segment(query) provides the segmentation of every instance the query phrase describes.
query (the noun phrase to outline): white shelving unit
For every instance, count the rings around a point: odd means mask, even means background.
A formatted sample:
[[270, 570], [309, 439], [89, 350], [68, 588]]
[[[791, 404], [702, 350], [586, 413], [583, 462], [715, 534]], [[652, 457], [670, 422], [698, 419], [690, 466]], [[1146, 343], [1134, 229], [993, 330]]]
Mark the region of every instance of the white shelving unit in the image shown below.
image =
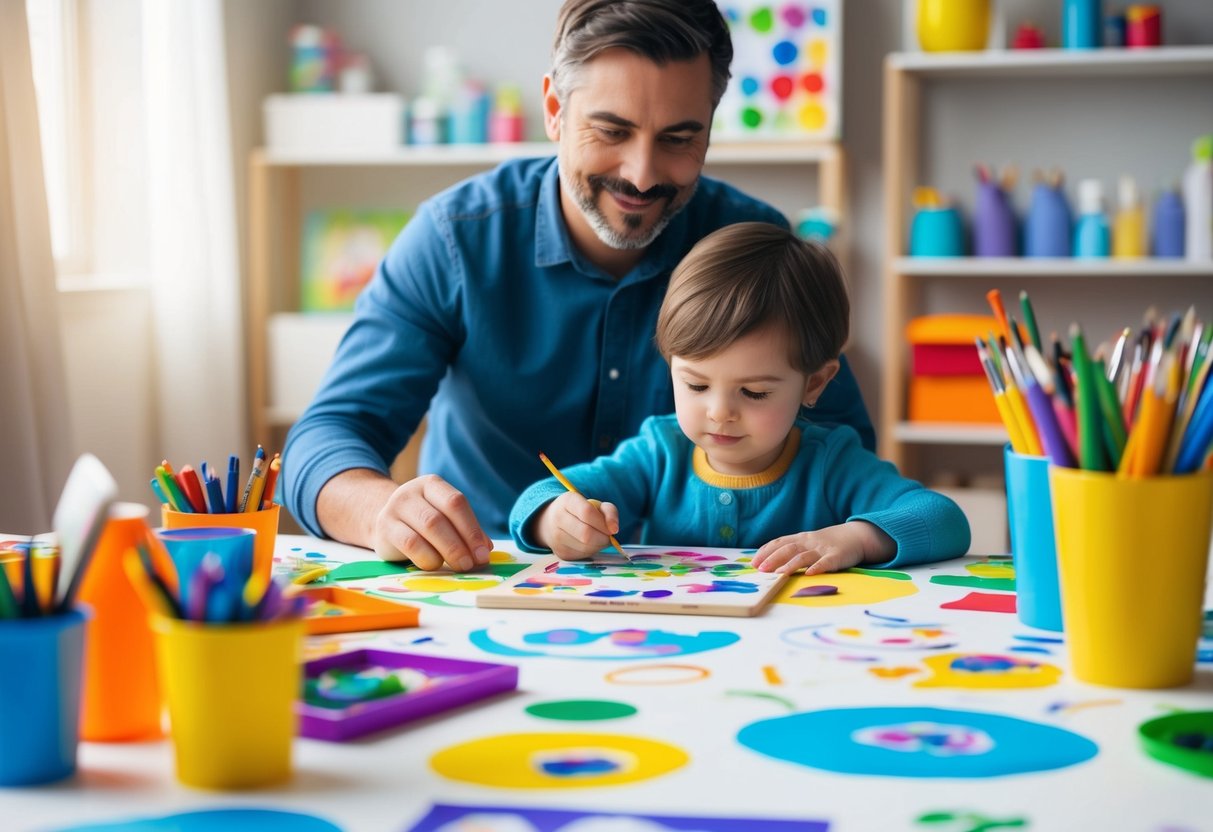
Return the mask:
[[[344, 327], [332, 323], [349, 322], [349, 316], [305, 315], [299, 311], [300, 244], [303, 220], [302, 179], [314, 172], [348, 171], [352, 177], [361, 171], [396, 172], [411, 178], [442, 179], [449, 184], [510, 159], [554, 155], [557, 146], [546, 142], [422, 147], [405, 146], [379, 153], [304, 152], [258, 149], [251, 154], [249, 165], [249, 268], [247, 334], [250, 430], [256, 441], [282, 443], [273, 433], [284, 433], [300, 414], [309, 393], [298, 388], [319, 379], [314, 373], [295, 376], [283, 368], [290, 357], [270, 356], [268, 341], [271, 326], [314, 327], [317, 343], [309, 344], [309, 351], [332, 352]], [[744, 144], [712, 144], [707, 159], [709, 174], [712, 165], [779, 167], [813, 166], [817, 173], [818, 202], [845, 217], [845, 157], [838, 143], [773, 142]]]
[[[1213, 263], [1147, 259], [1131, 261], [1105, 260], [1002, 258], [913, 258], [904, 256], [909, 224], [911, 190], [920, 183], [924, 96], [936, 83], [991, 84], [991, 95], [1005, 81], [1045, 82], [1064, 79], [1116, 83], [1121, 79], [1213, 78], [1213, 46], [1140, 49], [987, 51], [970, 53], [897, 53], [886, 57], [884, 104], [884, 197], [886, 210], [885, 319], [885, 363], [882, 369], [882, 403], [878, 427], [882, 454], [911, 476], [920, 476], [921, 453], [939, 453], [942, 446], [999, 446], [1007, 440], [1002, 428], [976, 425], [918, 424], [905, 421], [909, 361], [904, 329], [911, 317], [931, 310], [924, 308], [926, 289], [933, 284], [973, 281], [973, 304], [965, 311], [988, 314], [984, 293], [1000, 279], [1032, 281], [1038, 286], [1054, 285], [1060, 281], [1081, 280], [1088, 291], [1101, 280], [1107, 281], [1108, 292], [1099, 294], [1101, 304], [1116, 300], [1108, 296], [1141, 286], [1137, 281], [1162, 279], [1190, 284], [1193, 299], [1213, 299]], [[1129, 300], [1123, 312], [1125, 322], [1135, 320], [1145, 306]], [[1045, 128], [1059, 133], [1083, 129], [1077, 116], [1074, 124], [1050, 124]], [[981, 155], [981, 148], [974, 148], [973, 157], [956, 163], [966, 167]], [[1042, 84], [1040, 95], [1048, 96], [1051, 90]], [[1008, 305], [1015, 300], [1003, 294]]]

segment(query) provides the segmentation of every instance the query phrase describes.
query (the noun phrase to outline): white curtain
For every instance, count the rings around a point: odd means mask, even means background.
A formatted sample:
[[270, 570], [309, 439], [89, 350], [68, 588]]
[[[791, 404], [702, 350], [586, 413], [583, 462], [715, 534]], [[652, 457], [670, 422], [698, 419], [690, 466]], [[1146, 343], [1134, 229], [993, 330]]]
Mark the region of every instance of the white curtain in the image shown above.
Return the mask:
[[50, 530], [52, 512], [73, 458], [55, 279], [25, 7], [26, 0], [0, 0], [0, 532], [30, 533]]
[[179, 467], [187, 462], [196, 466], [201, 459], [222, 460], [231, 452], [247, 456], [242, 326], [235, 203], [225, 57], [222, 0], [145, 0], [142, 7], [144, 24], [143, 48], [149, 159], [149, 240], [154, 339], [156, 350], [161, 453]]

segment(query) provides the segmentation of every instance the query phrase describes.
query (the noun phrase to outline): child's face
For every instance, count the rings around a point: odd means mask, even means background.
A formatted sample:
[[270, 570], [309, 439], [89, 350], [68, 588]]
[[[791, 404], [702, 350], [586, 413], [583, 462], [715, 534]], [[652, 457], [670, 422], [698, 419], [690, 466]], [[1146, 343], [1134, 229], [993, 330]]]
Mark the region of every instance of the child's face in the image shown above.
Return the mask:
[[809, 376], [789, 365], [787, 335], [779, 328], [769, 328], [748, 334], [712, 357], [693, 361], [673, 355], [670, 360], [678, 422], [687, 437], [704, 450], [713, 469], [721, 474], [750, 475], [764, 471], [777, 459], [802, 404], [812, 404], [838, 367], [834, 361]]

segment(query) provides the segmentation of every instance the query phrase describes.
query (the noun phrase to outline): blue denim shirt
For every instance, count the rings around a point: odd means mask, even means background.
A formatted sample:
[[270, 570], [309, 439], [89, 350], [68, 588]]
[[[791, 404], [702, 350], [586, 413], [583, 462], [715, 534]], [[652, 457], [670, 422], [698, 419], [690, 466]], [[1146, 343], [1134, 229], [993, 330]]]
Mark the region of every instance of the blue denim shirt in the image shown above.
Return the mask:
[[[618, 281], [585, 259], [572, 244], [561, 211], [556, 158], [512, 160], [426, 200], [395, 241], [356, 304], [354, 322], [344, 337], [316, 396], [287, 437], [281, 477], [286, 506], [310, 533], [322, 535], [316, 512], [317, 495], [331, 477], [356, 467], [385, 473], [428, 410], [429, 418], [418, 471], [438, 474], [465, 494], [485, 531], [493, 537], [507, 537], [509, 511], [523, 488], [547, 474], [537, 456], [542, 450], [559, 466], [589, 461], [635, 433], [646, 417], [674, 410], [670, 371], [653, 344], [656, 318], [671, 271], [699, 238], [725, 225], [754, 219], [788, 226], [778, 211], [720, 182], [702, 177], [697, 192], [630, 272]], [[875, 437], [855, 381], [845, 364], [812, 413], [816, 421], [852, 424], [870, 449]]]

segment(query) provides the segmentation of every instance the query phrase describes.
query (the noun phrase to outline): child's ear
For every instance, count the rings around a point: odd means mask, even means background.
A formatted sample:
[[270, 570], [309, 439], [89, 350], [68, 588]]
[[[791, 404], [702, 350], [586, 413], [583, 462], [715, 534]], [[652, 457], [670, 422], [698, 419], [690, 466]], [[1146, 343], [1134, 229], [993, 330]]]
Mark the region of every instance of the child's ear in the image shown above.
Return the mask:
[[827, 385], [840, 370], [840, 361], [832, 360], [827, 362], [818, 370], [808, 377], [802, 402], [807, 407], [813, 407]]
[[561, 105], [555, 91], [551, 74], [543, 77], [543, 105], [545, 133], [551, 141], [558, 142], [560, 137]]

